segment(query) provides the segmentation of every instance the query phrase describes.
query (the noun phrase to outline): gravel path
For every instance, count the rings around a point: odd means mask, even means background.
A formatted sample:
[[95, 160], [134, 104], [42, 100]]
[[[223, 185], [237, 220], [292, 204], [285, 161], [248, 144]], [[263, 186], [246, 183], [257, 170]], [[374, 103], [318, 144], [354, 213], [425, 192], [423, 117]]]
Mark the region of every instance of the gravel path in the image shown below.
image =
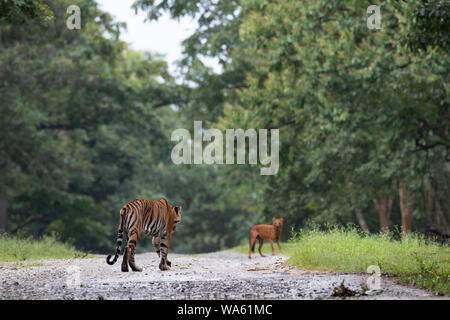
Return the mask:
[[[333, 288], [345, 280], [345, 286], [353, 290], [361, 290], [360, 284], [367, 281], [368, 275], [358, 274], [345, 274], [305, 271], [284, 264], [285, 256], [268, 256], [264, 258], [256, 255], [250, 260], [243, 254], [228, 251], [194, 255], [168, 254], [172, 264], [171, 271], [161, 272], [158, 268], [158, 259], [155, 253], [149, 253], [136, 255], [137, 264], [144, 267], [143, 272], [132, 272], [124, 273], [120, 271], [121, 256], [113, 267], [106, 264], [105, 257], [84, 259], [52, 260], [43, 260], [24, 263], [0, 262], [0, 299], [323, 299], [328, 298]], [[382, 292], [378, 295], [357, 297], [356, 299], [447, 299], [449, 297], [438, 297], [426, 291], [399, 285], [382, 276], [381, 283]]]

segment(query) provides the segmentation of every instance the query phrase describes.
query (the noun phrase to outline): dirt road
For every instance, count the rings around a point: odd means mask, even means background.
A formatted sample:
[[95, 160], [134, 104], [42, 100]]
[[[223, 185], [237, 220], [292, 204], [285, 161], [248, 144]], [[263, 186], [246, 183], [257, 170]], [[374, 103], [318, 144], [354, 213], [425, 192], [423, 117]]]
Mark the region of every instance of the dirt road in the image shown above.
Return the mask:
[[[124, 273], [120, 271], [120, 260], [112, 266], [106, 264], [105, 257], [84, 259], [54, 260], [46, 260], [23, 263], [0, 262], [0, 299], [324, 299], [328, 298], [332, 289], [344, 280], [345, 286], [354, 290], [361, 290], [360, 284], [367, 281], [368, 275], [360, 274], [343, 274], [303, 271], [281, 263], [287, 258], [283, 256], [268, 256], [264, 258], [255, 255], [250, 261], [246, 255], [227, 251], [213, 253], [193, 255], [169, 254], [169, 259], [173, 262], [171, 271], [161, 272], [158, 268], [158, 259], [155, 253], [135, 255], [137, 263], [145, 268], [142, 272], [132, 272]], [[381, 277], [381, 291], [379, 295], [358, 297], [357, 299], [442, 299], [426, 291], [399, 285], [387, 278]]]

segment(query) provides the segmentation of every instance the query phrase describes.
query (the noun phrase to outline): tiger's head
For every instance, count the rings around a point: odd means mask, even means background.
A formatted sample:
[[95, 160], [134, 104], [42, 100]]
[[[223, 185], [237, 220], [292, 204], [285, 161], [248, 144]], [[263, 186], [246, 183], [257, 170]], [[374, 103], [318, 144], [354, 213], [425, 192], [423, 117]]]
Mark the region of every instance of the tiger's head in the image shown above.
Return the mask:
[[162, 204], [166, 206], [167, 210], [168, 216], [173, 217], [173, 226], [172, 231], [174, 231], [176, 227], [176, 225], [180, 222], [181, 218], [181, 211], [182, 207], [180, 206], [172, 207], [174, 206], [170, 205], [168, 201], [164, 198], [163, 198], [159, 200]]
[[178, 223], [180, 222], [181, 218], [181, 211], [182, 207], [181, 206], [177, 206], [173, 208], [173, 209], [175, 213], [175, 217], [174, 219], [173, 230], [171, 231], [175, 231], [175, 229]]

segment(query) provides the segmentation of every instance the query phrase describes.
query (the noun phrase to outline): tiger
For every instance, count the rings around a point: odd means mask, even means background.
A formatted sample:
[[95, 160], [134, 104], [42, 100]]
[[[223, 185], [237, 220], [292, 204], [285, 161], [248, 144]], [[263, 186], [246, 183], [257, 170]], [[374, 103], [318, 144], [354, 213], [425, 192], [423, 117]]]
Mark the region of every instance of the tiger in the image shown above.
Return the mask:
[[120, 217], [117, 238], [117, 249], [113, 260], [111, 261], [112, 254], [107, 256], [106, 261], [109, 265], [113, 265], [117, 260], [121, 252], [123, 235], [126, 235], [126, 244], [121, 267], [121, 272], [129, 272], [129, 265], [133, 271], [142, 271], [142, 267], [138, 266], [135, 261], [135, 249], [142, 231], [151, 238], [153, 246], [160, 259], [159, 268], [161, 271], [170, 270], [171, 262], [167, 259], [171, 236], [172, 233], [181, 219], [181, 206], [171, 206], [166, 199], [163, 198], [158, 201], [137, 199], [129, 202], [124, 205], [120, 211]]
[[265, 239], [270, 239], [270, 243], [272, 251], [272, 255], [274, 255], [273, 241], [276, 240], [278, 247], [281, 253], [281, 248], [279, 240], [280, 240], [280, 236], [284, 219], [283, 217], [280, 218], [272, 217], [272, 225], [256, 225], [250, 229], [250, 246], [249, 251], [248, 258], [251, 259], [251, 252], [254, 251], [256, 240], [259, 240], [259, 246], [258, 250], [261, 256], [266, 257], [262, 254], [261, 249]]

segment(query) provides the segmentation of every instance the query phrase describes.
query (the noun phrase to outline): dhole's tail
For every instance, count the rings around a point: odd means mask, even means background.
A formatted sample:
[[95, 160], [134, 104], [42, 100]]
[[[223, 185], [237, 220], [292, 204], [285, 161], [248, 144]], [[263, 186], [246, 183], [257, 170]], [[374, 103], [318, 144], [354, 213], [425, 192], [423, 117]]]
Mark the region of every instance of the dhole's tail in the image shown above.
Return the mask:
[[113, 265], [118, 259], [120, 252], [121, 252], [123, 235], [123, 222], [125, 215], [126, 211], [123, 207], [120, 212], [120, 219], [118, 231], [117, 240], [117, 247], [115, 255], [113, 260], [111, 262], [111, 256], [113, 255], [108, 255], [106, 259], [106, 261], [109, 265]]

